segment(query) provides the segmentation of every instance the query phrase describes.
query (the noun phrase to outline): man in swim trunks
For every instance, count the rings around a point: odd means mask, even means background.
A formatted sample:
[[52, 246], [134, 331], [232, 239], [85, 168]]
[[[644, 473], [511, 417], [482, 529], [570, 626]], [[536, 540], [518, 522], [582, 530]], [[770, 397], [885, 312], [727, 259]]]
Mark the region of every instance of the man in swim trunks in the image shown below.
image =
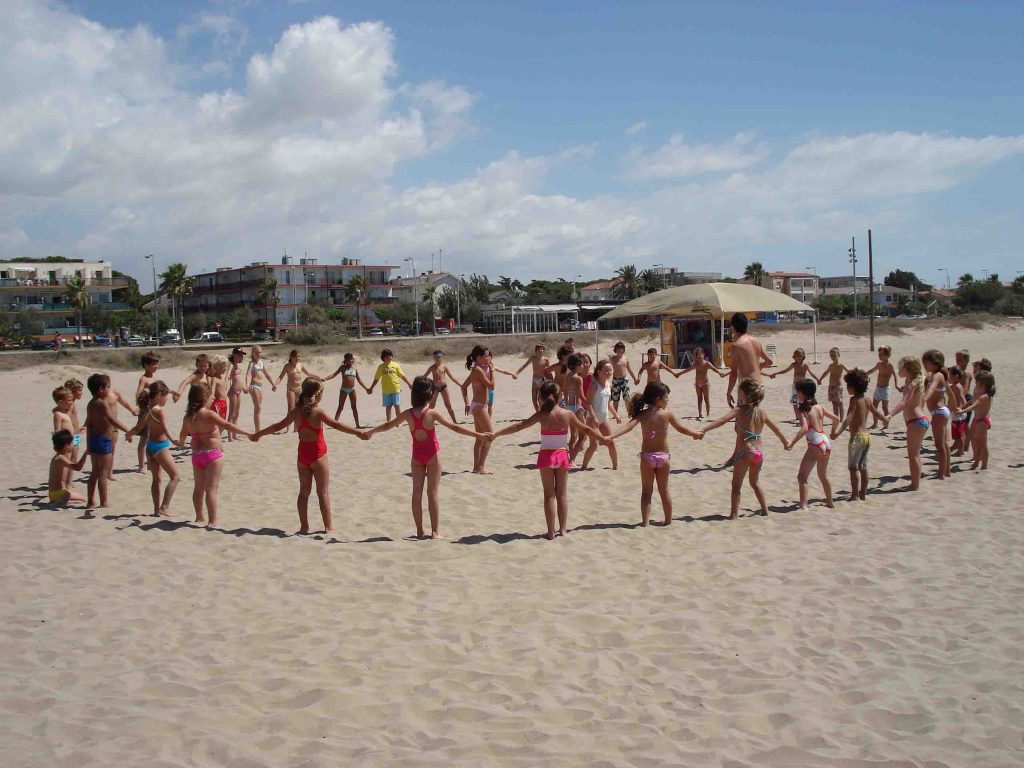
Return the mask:
[[88, 482], [88, 496], [87, 505], [91, 507], [95, 506], [95, 494], [98, 486], [100, 507], [109, 507], [107, 492], [110, 473], [112, 469], [114, 445], [114, 429], [127, 432], [128, 428], [121, 424], [113, 413], [108, 401], [111, 391], [109, 376], [94, 372], [87, 381], [87, 386], [93, 397], [87, 405], [86, 414], [87, 450], [90, 457], [92, 470]]
[[740, 380], [750, 379], [756, 383], [762, 383], [762, 368], [772, 367], [773, 361], [767, 355], [759, 340], [747, 333], [749, 321], [745, 314], [737, 312], [731, 318], [730, 322], [734, 334], [734, 338], [730, 353], [730, 371], [727, 389], [727, 401], [730, 408], [734, 407], [733, 391]]
[[626, 345], [622, 342], [617, 342], [613, 349], [614, 354], [609, 358], [613, 368], [611, 400], [611, 412], [617, 424], [623, 422], [618, 412], [618, 405], [621, 400], [628, 403], [630, 393], [629, 382], [631, 377], [635, 385], [639, 385], [639, 379], [632, 370], [626, 354]]
[[516, 376], [528, 367], [532, 365], [531, 396], [536, 411], [539, 411], [541, 405], [538, 394], [540, 385], [546, 380], [551, 379], [551, 374], [547, 371], [551, 364], [549, 359], [545, 355], [545, 344], [537, 344], [533, 355], [529, 357], [516, 372]]

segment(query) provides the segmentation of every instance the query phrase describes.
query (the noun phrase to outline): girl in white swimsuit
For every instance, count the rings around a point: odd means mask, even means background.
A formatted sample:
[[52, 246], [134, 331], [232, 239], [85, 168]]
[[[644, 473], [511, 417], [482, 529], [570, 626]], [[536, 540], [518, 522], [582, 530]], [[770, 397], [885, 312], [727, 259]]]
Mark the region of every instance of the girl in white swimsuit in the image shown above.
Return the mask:
[[[590, 405], [589, 412], [588, 425], [598, 430], [601, 434], [611, 435], [611, 428], [609, 422], [609, 407], [612, 389], [611, 381], [613, 372], [612, 364], [607, 360], [600, 360], [596, 366], [587, 395], [587, 401]], [[598, 444], [597, 439], [591, 438], [584, 456], [581, 469], [585, 470], [589, 468], [589, 462], [597, 450]], [[613, 470], [617, 470], [617, 451], [614, 443], [609, 443], [608, 448]]]
[[246, 372], [245, 381], [252, 400], [255, 431], [259, 431], [261, 427], [261, 414], [263, 395], [263, 387], [269, 385], [276, 393], [276, 385], [265, 372], [265, 364], [262, 358], [262, 349], [258, 344], [251, 347], [251, 358]]

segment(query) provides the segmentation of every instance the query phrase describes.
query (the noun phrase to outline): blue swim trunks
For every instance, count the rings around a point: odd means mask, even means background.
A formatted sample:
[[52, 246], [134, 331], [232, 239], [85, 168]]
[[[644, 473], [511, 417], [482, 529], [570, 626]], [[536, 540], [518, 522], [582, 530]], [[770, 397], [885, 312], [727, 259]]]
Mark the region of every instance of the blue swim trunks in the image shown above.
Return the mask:
[[488, 405], [493, 405], [495, 396], [495, 393], [493, 389], [492, 389], [488, 391]]
[[88, 436], [88, 450], [90, 454], [105, 455], [109, 455], [113, 453], [113, 441], [112, 437], [104, 435], [93, 434]]
[[73, 446], [78, 448], [81, 444], [81, 435], [79, 434], [75, 434], [73, 438]]
[[396, 407], [400, 407], [401, 393], [382, 394], [382, 403], [385, 408], [392, 406]]
[[153, 456], [162, 451], [171, 447], [171, 442], [168, 438], [162, 441], [147, 441], [145, 450], [148, 455]]

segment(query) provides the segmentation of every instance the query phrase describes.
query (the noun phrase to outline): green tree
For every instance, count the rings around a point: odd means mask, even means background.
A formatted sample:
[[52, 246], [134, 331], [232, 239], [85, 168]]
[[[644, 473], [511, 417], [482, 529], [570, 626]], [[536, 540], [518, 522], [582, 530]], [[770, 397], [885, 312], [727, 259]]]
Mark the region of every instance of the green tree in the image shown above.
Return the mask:
[[628, 301], [638, 297], [642, 294], [640, 282], [637, 270], [634, 265], [625, 265], [618, 268], [615, 273], [617, 281], [613, 287], [612, 294], [615, 299], [623, 301]]
[[273, 324], [273, 337], [276, 341], [278, 335], [276, 309], [279, 303], [278, 288], [278, 283], [275, 278], [270, 277], [263, 280], [257, 292], [257, 297], [264, 307], [265, 321], [271, 309], [273, 310], [274, 323]]
[[[184, 308], [184, 298], [193, 292], [194, 277], [187, 275], [187, 265], [180, 263], [172, 263], [160, 276], [162, 280], [161, 287], [171, 301], [172, 317], [176, 323], [182, 323]], [[180, 338], [184, 343], [184, 333]]]
[[433, 335], [437, 334], [436, 328], [437, 306], [438, 287], [435, 283], [423, 287], [423, 308], [430, 319], [431, 329]]
[[1012, 291], [1017, 294], [1024, 294], [1024, 275], [1020, 275], [1016, 277], [1011, 286]]
[[363, 277], [359, 275], [354, 275], [350, 280], [345, 290], [347, 300], [355, 304], [358, 330], [358, 338], [363, 339], [363, 315], [361, 308], [365, 301], [367, 288], [366, 283]]
[[395, 327], [410, 327], [414, 324], [416, 316], [416, 305], [411, 302], [399, 301], [389, 306], [378, 307], [374, 312], [380, 320], [386, 322], [390, 321]]
[[479, 275], [474, 272], [471, 276], [462, 282], [468, 295], [474, 298], [479, 302], [487, 302], [490, 294], [497, 287], [492, 285], [486, 275]]
[[77, 334], [79, 347], [83, 347], [82, 321], [84, 312], [91, 302], [91, 298], [86, 289], [86, 283], [84, 279], [80, 278], [72, 278], [66, 282], [67, 298], [67, 304], [76, 311], [78, 329]]
[[965, 273], [959, 277], [957, 285], [958, 289], [959, 288], [963, 287], [975, 281], [974, 276], [970, 273]]
[[638, 277], [641, 292], [645, 294], [665, 289], [665, 279], [663, 275], [651, 269], [647, 269], [640, 273]]
[[884, 283], [886, 285], [902, 288], [907, 290], [930, 291], [932, 286], [918, 278], [914, 272], [901, 270], [897, 269], [890, 272], [886, 277]]
[[743, 275], [744, 279], [752, 281], [754, 285], [761, 286], [764, 278], [765, 272], [764, 268], [761, 262], [752, 262], [745, 267]]

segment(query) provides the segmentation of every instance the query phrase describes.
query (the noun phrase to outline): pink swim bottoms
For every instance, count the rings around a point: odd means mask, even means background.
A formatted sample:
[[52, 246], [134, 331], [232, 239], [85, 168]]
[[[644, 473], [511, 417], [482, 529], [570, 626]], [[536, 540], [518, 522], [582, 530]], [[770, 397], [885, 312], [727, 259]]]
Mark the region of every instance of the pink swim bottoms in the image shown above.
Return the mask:
[[670, 458], [670, 453], [666, 452], [646, 452], [639, 454], [653, 469], [658, 469], [669, 464]]
[[222, 458], [223, 454], [222, 449], [207, 449], [209, 450], [193, 451], [191, 458], [193, 467], [197, 469], [203, 469]]
[[569, 453], [567, 449], [562, 448], [554, 450], [542, 450], [539, 452], [536, 466], [540, 469], [544, 468], [569, 470], [571, 465]]

